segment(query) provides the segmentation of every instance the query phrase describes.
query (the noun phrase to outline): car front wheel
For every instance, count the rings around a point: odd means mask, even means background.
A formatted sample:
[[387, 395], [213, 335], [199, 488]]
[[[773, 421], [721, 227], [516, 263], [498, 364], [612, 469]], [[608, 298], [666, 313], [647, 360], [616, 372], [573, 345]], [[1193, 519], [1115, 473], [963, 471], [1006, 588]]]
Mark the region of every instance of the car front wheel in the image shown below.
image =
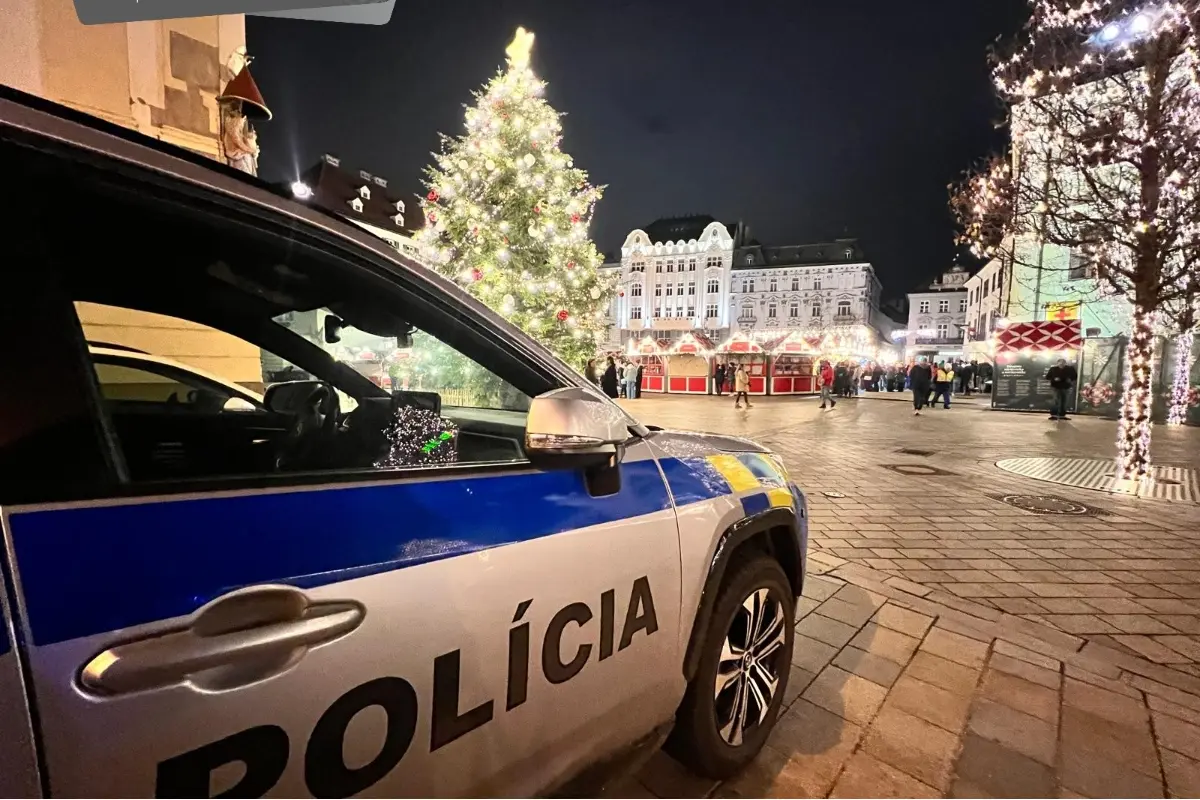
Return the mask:
[[719, 592], [705, 637], [700, 663], [679, 710], [675, 727], [667, 750], [697, 773], [720, 781], [737, 773], [760, 752], [778, 717], [789, 674], [793, 645], [794, 595], [788, 580], [778, 562], [766, 555], [756, 555], [732, 565]]

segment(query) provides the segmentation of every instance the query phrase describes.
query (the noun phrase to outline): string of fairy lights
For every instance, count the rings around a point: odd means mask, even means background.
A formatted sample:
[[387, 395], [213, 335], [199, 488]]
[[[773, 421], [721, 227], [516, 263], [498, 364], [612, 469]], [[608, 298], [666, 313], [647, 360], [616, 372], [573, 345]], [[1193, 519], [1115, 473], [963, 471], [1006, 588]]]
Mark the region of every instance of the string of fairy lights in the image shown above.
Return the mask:
[[612, 281], [598, 272], [603, 259], [587, 234], [594, 208], [603, 194], [559, 147], [563, 135], [559, 115], [544, 99], [545, 85], [529, 67], [534, 35], [520, 28], [507, 50], [508, 64], [475, 97], [477, 103], [466, 111], [466, 133], [454, 138], [444, 137], [442, 149], [427, 176], [428, 193], [423, 202], [427, 224], [417, 237], [426, 259], [440, 272], [460, 283], [480, 300], [570, 362], [579, 364], [593, 353], [607, 326], [607, 304], [613, 290]]
[[[1008, 155], [991, 160], [970, 177], [951, 203], [961, 228], [960, 240], [978, 257], [997, 257], [1006, 240], [1032, 233], [1040, 242], [1082, 251], [1095, 270], [1096, 279], [1109, 293], [1127, 296], [1133, 307], [1117, 441], [1117, 479], [1138, 482], [1149, 479], [1153, 383], [1158, 357], [1155, 351], [1156, 319], [1170, 315], [1181, 285], [1195, 276], [1200, 240], [1200, 60], [1189, 16], [1198, 10], [1176, 0], [1030, 0], [1032, 16], [1017, 46], [993, 62], [995, 90], [1008, 102], [1012, 145]], [[1176, 359], [1169, 420], [1182, 423], [1190, 400], [1191, 329], [1176, 333], [1176, 348], [1188, 345]]]

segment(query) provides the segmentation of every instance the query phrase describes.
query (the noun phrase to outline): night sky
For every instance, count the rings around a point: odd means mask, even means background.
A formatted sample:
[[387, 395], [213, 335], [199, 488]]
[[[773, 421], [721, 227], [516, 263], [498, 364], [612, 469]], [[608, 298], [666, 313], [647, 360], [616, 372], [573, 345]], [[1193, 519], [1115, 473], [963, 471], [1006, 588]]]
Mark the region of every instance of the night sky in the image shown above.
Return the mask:
[[725, 221], [743, 220], [763, 244], [794, 244], [844, 236], [859, 237], [888, 295], [901, 295], [941, 273], [956, 257], [945, 186], [1004, 139], [994, 125], [1001, 114], [988, 82], [986, 50], [997, 36], [1015, 34], [1024, 18], [1025, 0], [805, 0], [729, 3], [640, 0], [412, 3], [398, 0], [392, 22], [383, 27], [247, 17], [247, 35], [255, 77], [275, 118], [259, 126], [263, 178], [290, 181], [327, 151], [342, 157], [344, 166], [379, 175], [404, 194], [422, 191], [421, 180], [440, 132], [458, 134], [463, 128], [463, 106], [503, 63], [505, 47], [519, 24], [537, 33], [533, 67], [548, 84], [547, 100], [565, 115], [563, 149], [606, 191], [593, 224], [593, 235], [602, 252], [615, 252], [630, 231], [663, 216], [705, 212]]

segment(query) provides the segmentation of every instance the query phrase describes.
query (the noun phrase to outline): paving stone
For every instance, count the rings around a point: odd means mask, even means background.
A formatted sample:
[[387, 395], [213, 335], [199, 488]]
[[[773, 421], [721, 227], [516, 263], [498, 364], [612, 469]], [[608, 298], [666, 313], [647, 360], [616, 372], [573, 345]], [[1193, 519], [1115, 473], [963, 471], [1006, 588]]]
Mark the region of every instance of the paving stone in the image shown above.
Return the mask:
[[903, 668], [900, 664], [885, 658], [848, 646], [841, 651], [833, 661], [833, 665], [866, 679], [881, 686], [890, 687], [900, 674]]
[[956, 790], [960, 781], [970, 790], [960, 794], [956, 791], [953, 795], [967, 798], [987, 797], [996, 798], [1043, 798], [1054, 796], [1056, 782], [1053, 770], [1046, 765], [993, 741], [974, 734], [968, 734], [963, 740], [961, 753], [955, 766]]
[[1059, 768], [1059, 778], [1062, 786], [1088, 797], [1099, 798], [1161, 798], [1165, 796], [1161, 778], [1156, 778], [1137, 772], [1109, 759], [1099, 758], [1085, 749], [1064, 750]]
[[906, 663], [919, 645], [918, 639], [878, 625], [874, 623], [869, 623], [851, 640], [851, 645], [857, 648], [894, 661], [901, 664]]
[[821, 605], [821, 601], [807, 597], [801, 597], [796, 602], [795, 613], [795, 617], [798, 622]]
[[948, 660], [924, 651], [918, 651], [906, 668], [905, 675], [960, 695], [969, 696], [973, 694], [979, 681], [980, 671]]
[[1147, 614], [1135, 614], [1131, 615], [1117, 614], [1112, 614], [1105, 617], [1105, 620], [1124, 633], [1129, 634], [1171, 634], [1176, 632], [1168, 626]]
[[954, 662], [971, 667], [982, 667], [988, 650], [986, 645], [956, 633], [951, 632], [935, 626], [921, 643], [920, 649]]
[[1065, 665], [1065, 676], [1135, 699], [1140, 699], [1140, 695], [1135, 689], [1119, 680], [1099, 675], [1069, 663]]
[[836, 798], [937, 798], [942, 795], [938, 790], [923, 783], [863, 751], [859, 751], [849, 761], [829, 796]]
[[1011, 657], [998, 652], [992, 652], [987, 665], [991, 668], [1026, 680], [1049, 689], [1056, 691], [1061, 687], [1061, 673]]
[[824, 669], [802, 694], [802, 698], [822, 708], [859, 725], [863, 725], [870, 721], [883, 702], [887, 694], [886, 688], [832, 665]]
[[893, 687], [885, 703], [958, 735], [963, 728], [971, 705], [971, 696], [956, 693], [916, 679], [906, 674]]
[[1154, 641], [1184, 656], [1192, 662], [1200, 662], [1200, 641], [1195, 637], [1176, 635], [1153, 636]]
[[896, 588], [916, 595], [922, 597], [928, 594], [931, 590], [927, 587], [913, 581], [902, 578], [895, 577], [886, 579], [885, 583]]
[[899, 606], [893, 603], [889, 603], [878, 609], [872, 618], [873, 622], [881, 627], [896, 631], [919, 639], [924, 636], [934, 622], [933, 618]]
[[1180, 753], [1194, 759], [1200, 759], [1200, 727], [1172, 716], [1156, 712], [1153, 715], [1155, 737], [1162, 748]]
[[832, 659], [838, 651], [838, 648], [820, 641], [796, 633], [794, 640], [792, 659], [793, 666], [798, 667], [814, 674], [819, 673]]
[[1064, 685], [1063, 696], [1063, 703], [1135, 730], [1142, 730], [1148, 725], [1149, 713], [1140, 698], [1136, 699], [1071, 678], [1067, 678]]
[[1174, 797], [1183, 798], [1191, 798], [1200, 797], [1200, 762], [1175, 752], [1167, 750], [1162, 752], [1162, 765], [1169, 794]]
[[846, 624], [856, 630], [868, 621], [875, 612], [875, 607], [865, 604], [855, 604], [849, 603], [836, 596], [824, 602], [818, 609], [818, 613], [823, 616]]
[[1111, 637], [1118, 643], [1151, 661], [1161, 664], [1188, 663], [1187, 657], [1182, 655], [1168, 647], [1159, 643], [1149, 636], [1145, 635], [1115, 635]]
[[787, 685], [785, 689], [782, 704], [784, 709], [790, 707], [816, 677], [816, 673], [792, 665], [790, 669]]
[[705, 798], [716, 788], [717, 781], [698, 777], [661, 750], [653, 755], [639, 773], [638, 777], [641, 784], [654, 796], [661, 798]]
[[839, 648], [851, 640], [857, 631], [857, 627], [823, 616], [818, 612], [809, 615], [796, 626], [796, 632], [800, 634]]
[[769, 740], [767, 749], [782, 755], [782, 759], [770, 755], [753, 770], [749, 770], [730, 782], [741, 797], [823, 797], [828, 793], [840, 771], [859, 743], [864, 729], [801, 698], [785, 714], [781, 715]]
[[944, 791], [949, 787], [951, 768], [958, 746], [958, 738], [953, 734], [895, 708], [884, 708], [876, 718], [864, 739], [862, 749], [876, 758], [937, 789]]
[[1095, 614], [1097, 609], [1084, 600], [1067, 598], [1041, 598], [1035, 601], [1043, 610], [1052, 614]]
[[980, 696], [1008, 706], [1024, 713], [1052, 724], [1058, 724], [1059, 695], [1056, 689], [1049, 688], [1002, 671], [991, 669], [985, 672]]
[[986, 700], [979, 700], [973, 705], [968, 725], [970, 731], [1048, 765], [1054, 765], [1057, 731], [1055, 726], [1004, 705]]
[[1148, 728], [1131, 728], [1071, 706], [1063, 706], [1060, 739], [1063, 751], [1085, 750], [1098, 758], [1112, 760], [1130, 769], [1152, 776], [1158, 776], [1159, 770], [1157, 751], [1152, 733]]
[[1170, 615], [1155, 615], [1157, 620], [1184, 634], [1200, 634], [1200, 616]]
[[1153, 711], [1169, 715], [1193, 724], [1200, 724], [1200, 711], [1194, 708], [1179, 704], [1163, 698], [1158, 695], [1147, 693], [1146, 698], [1149, 708]]
[[993, 645], [994, 652], [1031, 663], [1057, 672], [1061, 667], [1061, 661], [1006, 641], [998, 640]]

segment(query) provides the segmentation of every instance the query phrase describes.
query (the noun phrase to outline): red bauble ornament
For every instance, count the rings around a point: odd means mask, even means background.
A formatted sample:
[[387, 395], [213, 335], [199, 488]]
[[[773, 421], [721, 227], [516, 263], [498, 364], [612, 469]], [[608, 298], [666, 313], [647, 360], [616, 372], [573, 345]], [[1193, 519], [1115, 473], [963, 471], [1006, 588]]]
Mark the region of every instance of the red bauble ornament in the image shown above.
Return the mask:
[[618, 294], [619, 297], [624, 297], [625, 295], [624, 291], [620, 291]]
[[578, 214], [572, 214], [571, 220], [573, 224], [578, 224], [581, 220], [581, 216]]
[[481, 280], [484, 276], [483, 272], [479, 268], [474, 268], [471, 272], [471, 276], [473, 281], [477, 281]]
[[431, 202], [437, 202], [439, 198], [439, 193], [435, 190], [431, 190], [427, 195], [427, 200]]
[[569, 313], [566, 309], [558, 311], [556, 316], [559, 322], [566, 322], [569, 317]]
[[536, 205], [535, 205], [533, 209], [533, 212], [540, 215], [541, 211], [540, 206]]
[[571, 261], [570, 260], [567, 264], [567, 269], [572, 271], [575, 267], [575, 262]]

